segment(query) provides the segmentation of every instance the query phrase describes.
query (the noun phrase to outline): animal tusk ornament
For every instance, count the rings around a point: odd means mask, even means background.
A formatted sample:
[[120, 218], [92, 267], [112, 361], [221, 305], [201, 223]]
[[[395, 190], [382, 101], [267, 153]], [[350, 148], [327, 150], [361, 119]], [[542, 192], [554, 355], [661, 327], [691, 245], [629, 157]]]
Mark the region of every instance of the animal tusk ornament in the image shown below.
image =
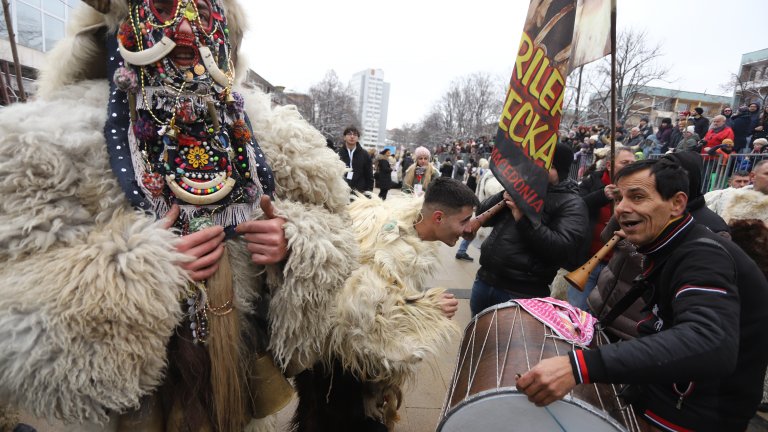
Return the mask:
[[222, 86], [228, 88], [230, 84], [230, 80], [224, 72], [223, 73], [216, 63], [210, 50], [208, 47], [199, 47], [199, 52], [203, 63], [206, 69], [210, 75], [212, 79]]
[[122, 57], [127, 63], [138, 66], [145, 66], [160, 60], [170, 54], [176, 46], [176, 43], [167, 36], [163, 36], [161, 40], [153, 46], [142, 51], [134, 52], [127, 49], [118, 41], [119, 50]]

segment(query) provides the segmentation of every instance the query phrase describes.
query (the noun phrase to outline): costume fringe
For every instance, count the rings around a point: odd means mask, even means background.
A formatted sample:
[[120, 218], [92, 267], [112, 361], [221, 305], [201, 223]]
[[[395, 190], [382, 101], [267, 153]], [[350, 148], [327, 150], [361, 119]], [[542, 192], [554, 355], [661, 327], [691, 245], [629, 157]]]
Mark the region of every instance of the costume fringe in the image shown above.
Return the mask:
[[226, 249], [219, 262], [219, 270], [207, 281], [209, 304], [214, 307], [230, 306], [219, 311], [209, 311], [210, 333], [208, 345], [211, 367], [211, 384], [215, 414], [215, 419], [218, 431], [237, 431], [243, 429], [247, 417], [244, 393], [245, 389], [241, 384], [241, 377], [243, 376], [242, 355], [240, 351], [240, 323], [237, 312], [234, 308], [234, 292], [232, 284], [232, 270], [227, 253]]

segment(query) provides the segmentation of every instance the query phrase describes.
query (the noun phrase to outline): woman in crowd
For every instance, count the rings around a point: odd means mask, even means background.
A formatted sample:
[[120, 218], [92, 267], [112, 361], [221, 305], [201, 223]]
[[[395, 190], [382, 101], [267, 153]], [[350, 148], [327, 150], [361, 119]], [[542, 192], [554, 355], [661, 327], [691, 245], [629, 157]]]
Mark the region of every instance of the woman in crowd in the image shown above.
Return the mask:
[[403, 191], [407, 193], [412, 193], [420, 197], [426, 190], [431, 182], [441, 175], [430, 163], [430, 151], [426, 148], [422, 146], [415, 149], [414, 154], [417, 163], [411, 165], [406, 171], [403, 180]]
[[385, 149], [378, 154], [376, 162], [376, 179], [378, 188], [380, 189], [379, 196], [382, 200], [386, 200], [388, 192], [392, 186], [391, 174], [393, 170], [390, 161], [391, 150]]

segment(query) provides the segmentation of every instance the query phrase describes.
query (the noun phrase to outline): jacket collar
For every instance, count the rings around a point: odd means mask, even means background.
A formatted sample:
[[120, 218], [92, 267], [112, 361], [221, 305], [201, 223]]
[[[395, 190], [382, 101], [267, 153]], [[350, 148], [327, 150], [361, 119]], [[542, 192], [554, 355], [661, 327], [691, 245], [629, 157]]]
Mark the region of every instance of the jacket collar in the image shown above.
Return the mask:
[[638, 248], [637, 251], [647, 257], [644, 273], [647, 276], [654, 268], [654, 262], [658, 262], [668, 257], [685, 236], [685, 235], [694, 225], [694, 220], [690, 213], [686, 212], [681, 216], [669, 222], [659, 235], [649, 244]]

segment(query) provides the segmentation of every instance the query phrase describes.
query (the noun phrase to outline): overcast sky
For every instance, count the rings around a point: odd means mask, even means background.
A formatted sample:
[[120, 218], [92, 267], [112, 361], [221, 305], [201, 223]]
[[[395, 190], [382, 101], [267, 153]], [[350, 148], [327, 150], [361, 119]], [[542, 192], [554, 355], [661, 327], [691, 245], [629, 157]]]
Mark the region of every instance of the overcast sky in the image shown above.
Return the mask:
[[[246, 2], [251, 29], [246, 38], [245, 48], [252, 68], [271, 83], [302, 92], [321, 80], [330, 69], [334, 70], [345, 84], [355, 72], [371, 68], [383, 69], [385, 80], [391, 84], [387, 129], [421, 121], [429, 109], [442, 95], [454, 79], [476, 72], [485, 72], [509, 80], [529, 0], [475, 0], [463, 2], [445, 2], [414, 0], [391, 0], [384, 2], [366, 2], [359, 0], [326, 0], [322, 2], [285, 0]], [[649, 43], [661, 43], [665, 56], [661, 62], [671, 67], [670, 83], [656, 83], [659, 87], [714, 94], [725, 94], [721, 87], [738, 68], [742, 53], [768, 48], [768, 37], [761, 23], [768, 15], [768, 0], [618, 0], [618, 29], [631, 28], [648, 31]]]

